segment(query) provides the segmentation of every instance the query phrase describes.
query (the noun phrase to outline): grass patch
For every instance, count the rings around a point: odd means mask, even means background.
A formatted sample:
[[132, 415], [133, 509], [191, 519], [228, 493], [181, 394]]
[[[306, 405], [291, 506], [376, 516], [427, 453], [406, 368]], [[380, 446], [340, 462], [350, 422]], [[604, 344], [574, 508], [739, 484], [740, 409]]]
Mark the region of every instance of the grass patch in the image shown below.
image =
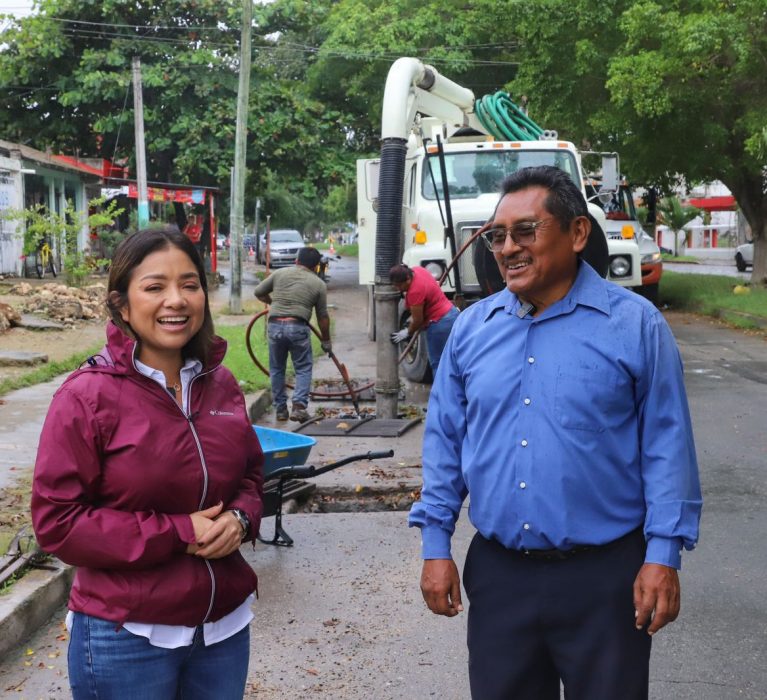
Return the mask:
[[[21, 474], [13, 485], [0, 490], [0, 555], [6, 554], [11, 541], [24, 526], [28, 526], [31, 536], [31, 517], [29, 509], [29, 504], [31, 489], [32, 472], [31, 468], [26, 472]], [[33, 540], [29, 539], [28, 546], [33, 546]]]
[[[216, 333], [228, 342], [228, 349], [223, 364], [232, 371], [245, 393], [249, 393], [268, 388], [270, 384], [269, 377], [262, 372], [253, 362], [248, 352], [246, 344], [246, 326], [225, 326], [219, 324], [216, 328]], [[254, 324], [251, 334], [251, 342], [254, 353], [261, 364], [265, 367], [269, 367], [268, 346], [265, 329], [266, 323], [263, 319]], [[312, 333], [312, 346], [315, 359], [321, 354], [320, 341]], [[289, 382], [294, 375], [291, 362], [289, 358], [287, 369]]]
[[61, 374], [69, 373], [77, 369], [86, 358], [97, 353], [103, 347], [103, 343], [98, 343], [89, 348], [79, 351], [63, 360], [50, 362], [30, 370], [16, 377], [8, 378], [0, 381], [0, 396], [15, 390], [48, 381]]
[[699, 264], [699, 260], [692, 256], [678, 255], [676, 256], [672, 254], [666, 253], [662, 253], [662, 260], [669, 262], [679, 262], [688, 263]]
[[669, 271], [664, 271], [660, 288], [660, 300], [677, 310], [690, 311], [723, 319], [737, 326], [747, 328], [755, 328], [760, 326], [753, 320], [739, 314], [744, 314], [764, 319], [767, 323], [767, 288], [755, 286], [746, 287], [751, 291], [743, 294], [736, 294], [732, 291], [736, 286], [743, 287], [732, 277], [709, 275], [676, 273]]
[[[349, 257], [358, 257], [359, 253], [357, 242], [353, 244], [333, 246], [337, 255]], [[316, 243], [312, 246], [320, 250], [328, 250], [330, 246], [328, 243]]]

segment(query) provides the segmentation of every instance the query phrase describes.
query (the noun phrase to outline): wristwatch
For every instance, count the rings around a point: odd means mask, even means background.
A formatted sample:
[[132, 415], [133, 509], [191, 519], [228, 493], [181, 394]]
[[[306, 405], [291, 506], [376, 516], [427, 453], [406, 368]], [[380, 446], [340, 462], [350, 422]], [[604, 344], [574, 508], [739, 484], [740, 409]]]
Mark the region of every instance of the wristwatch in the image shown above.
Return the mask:
[[238, 508], [234, 508], [229, 511], [234, 515], [241, 527], [243, 531], [242, 538], [243, 542], [246, 538], [247, 539], [250, 528], [250, 522], [248, 517], [245, 512]]

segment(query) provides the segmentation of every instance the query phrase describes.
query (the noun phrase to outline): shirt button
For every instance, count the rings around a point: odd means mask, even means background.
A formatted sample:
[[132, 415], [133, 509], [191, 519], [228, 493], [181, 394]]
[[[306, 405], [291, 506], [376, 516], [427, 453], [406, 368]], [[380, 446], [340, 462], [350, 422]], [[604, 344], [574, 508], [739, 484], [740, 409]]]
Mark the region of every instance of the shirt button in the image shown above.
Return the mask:
[[526, 487], [526, 482], [522, 481], [519, 485], [521, 489], [525, 489]]
[[524, 447], [526, 447], [528, 445], [528, 441], [524, 439], [521, 441], [521, 445]]
[[534, 357], [530, 356], [528, 359], [528, 363], [533, 364], [535, 360]]
[[527, 523], [526, 522], [523, 526], [524, 531], [525, 530], [529, 530], [530, 529], [530, 525]]
[[529, 398], [525, 398], [524, 400], [524, 404], [526, 405], [530, 405], [531, 401], [531, 399]]

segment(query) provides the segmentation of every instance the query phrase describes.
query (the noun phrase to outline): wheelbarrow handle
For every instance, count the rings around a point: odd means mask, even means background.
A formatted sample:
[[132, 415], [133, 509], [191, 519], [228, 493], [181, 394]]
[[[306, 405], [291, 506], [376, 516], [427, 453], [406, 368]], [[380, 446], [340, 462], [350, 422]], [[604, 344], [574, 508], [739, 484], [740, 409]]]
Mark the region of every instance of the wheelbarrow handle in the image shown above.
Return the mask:
[[310, 466], [287, 466], [278, 469], [265, 476], [270, 480], [276, 479], [295, 478], [302, 479], [315, 477], [335, 469], [351, 462], [365, 459], [369, 460], [386, 458], [394, 456], [394, 451], [390, 449], [385, 451], [372, 451], [362, 454], [354, 455], [320, 467]]

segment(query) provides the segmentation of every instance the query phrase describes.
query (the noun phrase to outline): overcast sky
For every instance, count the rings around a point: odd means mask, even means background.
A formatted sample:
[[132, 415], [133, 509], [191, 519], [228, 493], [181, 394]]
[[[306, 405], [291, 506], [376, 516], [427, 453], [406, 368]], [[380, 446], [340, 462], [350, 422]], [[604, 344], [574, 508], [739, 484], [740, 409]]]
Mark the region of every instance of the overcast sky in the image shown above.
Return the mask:
[[24, 16], [30, 14], [32, 6], [32, 0], [0, 0], [0, 14], [11, 14], [17, 16]]

